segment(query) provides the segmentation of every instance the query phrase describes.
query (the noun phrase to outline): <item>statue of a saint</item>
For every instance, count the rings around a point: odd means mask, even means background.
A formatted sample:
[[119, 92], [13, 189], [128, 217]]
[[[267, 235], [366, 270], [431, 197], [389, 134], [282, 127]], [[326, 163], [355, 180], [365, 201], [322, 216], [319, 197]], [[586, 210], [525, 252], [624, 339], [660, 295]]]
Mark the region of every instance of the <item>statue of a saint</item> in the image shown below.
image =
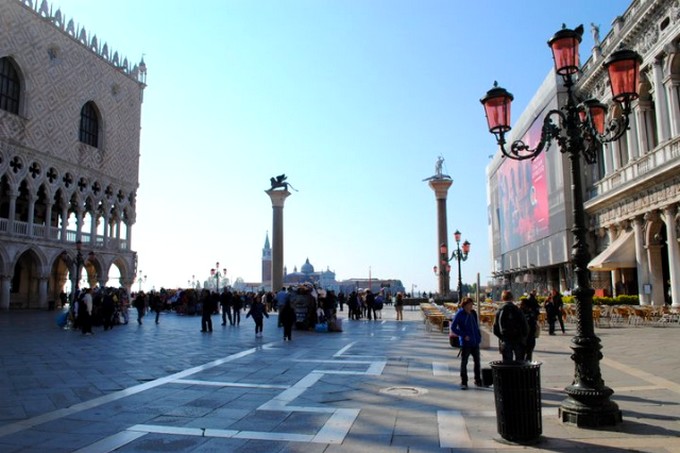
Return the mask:
[[594, 42], [594, 46], [599, 47], [600, 43], [600, 30], [599, 25], [597, 25], [593, 23], [591, 23], [591, 30], [593, 37]]
[[435, 176], [439, 178], [443, 177], [442, 176], [442, 168], [444, 160], [444, 158], [440, 155], [437, 159], [435, 166]]

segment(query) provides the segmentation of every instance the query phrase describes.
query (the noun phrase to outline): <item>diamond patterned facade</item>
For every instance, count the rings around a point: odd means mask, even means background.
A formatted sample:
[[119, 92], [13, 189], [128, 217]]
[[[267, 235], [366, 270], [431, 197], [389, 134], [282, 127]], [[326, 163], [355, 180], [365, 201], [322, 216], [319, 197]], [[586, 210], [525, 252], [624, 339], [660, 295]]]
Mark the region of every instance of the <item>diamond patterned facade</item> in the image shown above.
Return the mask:
[[[132, 66], [85, 29], [75, 27], [73, 20], [66, 22], [59, 10], [53, 11], [46, 1], [8, 0], [0, 2], [0, 62], [15, 69], [20, 98], [18, 112], [0, 109], [0, 308], [43, 308], [58, 297], [68, 280], [77, 289], [82, 268], [89, 286], [121, 286], [130, 289], [136, 272], [136, 254], [131, 248], [131, 235], [136, 216], [136, 193], [139, 183], [139, 152], [141, 109], [146, 78], [146, 67], [143, 61]], [[80, 142], [81, 109], [89, 102], [93, 103], [98, 114], [97, 147]], [[120, 272], [120, 282], [108, 282], [109, 271], [115, 266]]]

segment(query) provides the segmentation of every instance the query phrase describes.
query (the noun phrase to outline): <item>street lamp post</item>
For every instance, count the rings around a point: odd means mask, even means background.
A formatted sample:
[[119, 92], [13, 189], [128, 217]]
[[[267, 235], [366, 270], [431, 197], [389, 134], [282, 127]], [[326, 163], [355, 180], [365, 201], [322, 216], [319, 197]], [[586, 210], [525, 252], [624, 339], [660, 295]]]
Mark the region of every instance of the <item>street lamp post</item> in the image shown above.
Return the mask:
[[84, 264], [84, 260], [82, 254], [82, 243], [79, 239], [76, 243], [76, 247], [77, 251], [76, 256], [76, 269], [75, 290], [76, 295], [80, 288], [80, 283], [82, 268]]
[[469, 241], [465, 240], [461, 249], [460, 245], [461, 233], [460, 231], [456, 230], [454, 234], [457, 249], [452, 252], [452, 259], [455, 258], [458, 264], [458, 285], [457, 289], [458, 293], [458, 302], [462, 301], [462, 283], [461, 262], [467, 260], [471, 245]]
[[216, 292], [219, 293], [219, 286], [220, 278], [225, 277], [226, 279], [227, 269], [223, 267], [222, 272], [220, 272], [219, 267], [219, 262], [216, 262], [216, 267], [211, 269], [210, 272], [211, 277], [214, 277], [216, 281]]
[[147, 277], [147, 275], [144, 275], [142, 271], [140, 269], [138, 281], [139, 285], [139, 292], [143, 291], [142, 290], [142, 283], [146, 281]]
[[[456, 258], [458, 267], [458, 284], [457, 288], [458, 302], [462, 301], [462, 281], [461, 262], [467, 260], [470, 251], [471, 243], [466, 240], [462, 245], [462, 250], [460, 243], [461, 235], [462, 235], [460, 231], [456, 230], [454, 236], [456, 243], [456, 248], [452, 253], [450, 257], [448, 255], [448, 246], [444, 243], [440, 244], [441, 266], [439, 272], [445, 272], [448, 279], [450, 273], [451, 267], [448, 263]], [[437, 266], [433, 266], [433, 270], [437, 275]]]
[[575, 363], [575, 375], [571, 385], [566, 387], [567, 398], [562, 402], [559, 411], [562, 421], [575, 424], [579, 427], [612, 426], [622, 421], [621, 412], [616, 404], [610, 400], [613, 390], [605, 386], [601, 375], [599, 362], [602, 357], [600, 339], [595, 335], [592, 312], [593, 292], [587, 267], [590, 258], [586, 243], [586, 231], [581, 178], [581, 155], [588, 164], [593, 164], [603, 143], [615, 141], [622, 137], [628, 128], [632, 102], [638, 98], [639, 69], [642, 59], [636, 52], [622, 49], [613, 52], [604, 63], [618, 115], [607, 119], [607, 106], [594, 99], [578, 102], [574, 89], [574, 75], [579, 72], [578, 46], [583, 32], [583, 25], [573, 30], [562, 28], [547, 43], [552, 49], [556, 73], [561, 76], [567, 92], [566, 101], [559, 109], [549, 111], [544, 120], [540, 141], [533, 150], [521, 140], [514, 141], [506, 150], [505, 134], [510, 130], [510, 107], [513, 96], [496, 84], [481, 101], [484, 107], [490, 133], [494, 134], [504, 156], [516, 160], [534, 159], [556, 139], [560, 152], [568, 154], [571, 166], [573, 209], [573, 242], [571, 258], [576, 278], [575, 287], [572, 292], [576, 299], [577, 315], [577, 334], [571, 341], [572, 357]]

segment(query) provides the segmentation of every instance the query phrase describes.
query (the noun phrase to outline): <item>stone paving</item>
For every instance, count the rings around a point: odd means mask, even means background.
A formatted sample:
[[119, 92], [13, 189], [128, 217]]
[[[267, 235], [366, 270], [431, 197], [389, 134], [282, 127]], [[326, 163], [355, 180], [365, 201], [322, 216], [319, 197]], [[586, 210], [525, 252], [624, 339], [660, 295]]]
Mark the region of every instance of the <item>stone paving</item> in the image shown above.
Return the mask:
[[[502, 441], [497, 430], [493, 388], [459, 389], [459, 361], [445, 334], [425, 329], [419, 311], [406, 309], [404, 322], [395, 322], [393, 309], [387, 306], [380, 321], [344, 321], [342, 333], [293, 332], [293, 342], [284, 342], [275, 315], [265, 320], [264, 338], [255, 338], [253, 320], [242, 319], [240, 327], [220, 326], [217, 315], [213, 334], [200, 333], [200, 318], [164, 313], [158, 326], [149, 315], [141, 326], [131, 323], [106, 332], [96, 327], [93, 337], [56, 327], [56, 312], [2, 312], [0, 321], [0, 451], [5, 452], [354, 452], [515, 451], [680, 452], [680, 327], [617, 327], [596, 329], [603, 345], [602, 376], [615, 392], [613, 399], [622, 410], [624, 421], [617, 426], [598, 430], [582, 429], [560, 423], [556, 413], [574, 371], [569, 342], [574, 326], [568, 324], [568, 335], [540, 336], [534, 359], [541, 361], [542, 409], [542, 435], [535, 445], [518, 445]], [[494, 349], [482, 351], [483, 363], [500, 358]]]

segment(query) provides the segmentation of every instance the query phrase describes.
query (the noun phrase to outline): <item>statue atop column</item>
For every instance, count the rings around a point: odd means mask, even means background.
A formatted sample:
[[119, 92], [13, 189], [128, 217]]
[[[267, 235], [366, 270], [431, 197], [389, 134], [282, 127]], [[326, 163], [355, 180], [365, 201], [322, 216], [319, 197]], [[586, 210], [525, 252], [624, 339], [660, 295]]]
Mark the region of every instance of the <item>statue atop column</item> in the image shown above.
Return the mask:
[[450, 175], [443, 174], [443, 169], [442, 171], [444, 160], [443, 156], [439, 155], [437, 159], [435, 165], [435, 174], [429, 178], [425, 178], [423, 181], [437, 180], [444, 179], [451, 179]]
[[297, 191], [286, 181], [287, 177], [284, 173], [275, 177], [270, 178], [271, 188], [268, 190], [275, 190], [280, 189], [283, 191], [287, 191], [289, 186], [292, 190]]

